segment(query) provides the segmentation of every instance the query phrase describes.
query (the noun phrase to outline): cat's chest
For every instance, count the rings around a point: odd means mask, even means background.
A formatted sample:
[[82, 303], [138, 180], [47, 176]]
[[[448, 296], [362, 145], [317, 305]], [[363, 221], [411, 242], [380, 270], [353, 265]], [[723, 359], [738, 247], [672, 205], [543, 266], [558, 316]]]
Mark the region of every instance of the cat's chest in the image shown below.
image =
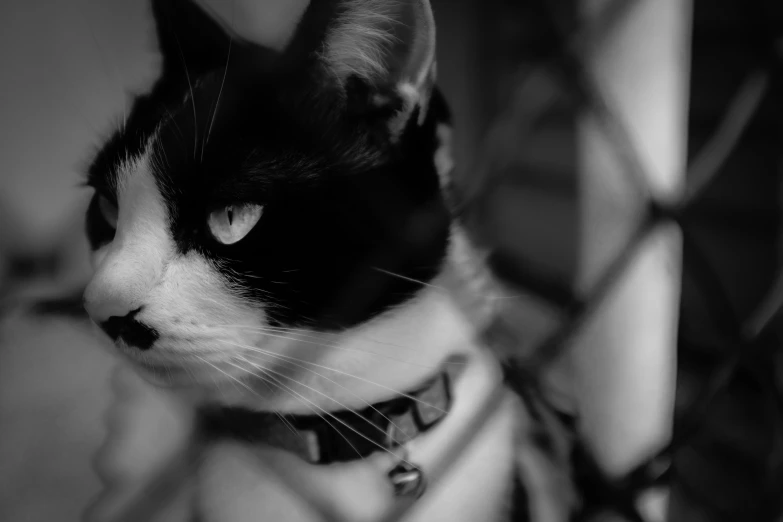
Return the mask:
[[[389, 454], [379, 451], [362, 460], [332, 465], [313, 465], [286, 451], [235, 442], [220, 442], [199, 446], [193, 460], [197, 467], [189, 478], [183, 477], [182, 489], [172, 498], [165, 512], [181, 514], [198, 513], [201, 521], [241, 522], [259, 519], [304, 522], [324, 520], [324, 513], [332, 515], [326, 519], [350, 521], [375, 520], [396, 503], [387, 474], [395, 463]], [[423, 467], [426, 477], [443, 462], [444, 452], [456, 440], [474, 428], [472, 419], [485, 405], [488, 396], [501, 382], [497, 361], [487, 352], [476, 345], [460, 311], [452, 299], [439, 295], [444, 288], [432, 288], [421, 308], [408, 309], [409, 318], [401, 321], [385, 321], [383, 326], [401, 337], [368, 348], [366, 332], [356, 338], [356, 347], [345, 344], [332, 352], [344, 361], [347, 354], [356, 356], [356, 368], [336, 374], [317, 368], [320, 382], [308, 381], [296, 393], [300, 395], [292, 404], [302, 405], [308, 386], [312, 392], [307, 399], [338, 409], [332, 402], [336, 399], [341, 405], [367, 404], [378, 399], [369, 392], [400, 390], [432, 371], [446, 353], [463, 352], [463, 358], [454, 390], [453, 410], [435, 430], [410, 444], [410, 460]], [[461, 521], [504, 520], [514, 464], [514, 432], [518, 427], [518, 417], [524, 410], [509, 391], [508, 396], [499, 408], [484, 422], [467, 447], [460, 451], [449, 472], [435, 481], [407, 520], [411, 522], [438, 520]], [[136, 410], [160, 411], [159, 417], [170, 415], [171, 409], [181, 407], [164, 404], [145, 385]], [[142, 456], [162, 441], [148, 435], [130, 450]], [[420, 347], [421, 356], [434, 355], [431, 361], [412, 359], [410, 354], [399, 352], [401, 345]], [[349, 382], [361, 384], [367, 388], [346, 388]], [[380, 357], [384, 349], [389, 350], [386, 358]], [[347, 373], [361, 378], [348, 380]], [[183, 414], [182, 427], [189, 421]], [[345, 377], [339, 383], [334, 375]]]
[[[301, 522], [328, 520], [355, 521], [378, 520], [401, 502], [411, 502], [410, 498], [396, 496], [388, 474], [400, 460], [401, 452], [380, 449], [365, 458], [325, 465], [314, 465], [289, 452], [248, 443], [223, 441], [204, 448], [198, 475], [197, 509], [207, 521], [239, 522], [257, 520], [260, 513], [270, 520]], [[447, 521], [505, 520], [514, 469], [516, 434], [523, 422], [520, 416], [523, 411], [516, 396], [502, 387], [498, 367], [489, 356], [476, 355], [468, 359], [453, 387], [453, 404], [448, 414], [431, 430], [420, 434], [405, 444], [406, 459], [421, 469], [426, 483], [425, 493], [403, 519], [409, 522], [441, 520]], [[470, 434], [467, 444], [462, 444], [465, 434]]]
[[[274, 450], [261, 450], [237, 442], [217, 444], [205, 450], [197, 481], [194, 508], [204, 522], [247, 522], [260, 519], [293, 522], [310, 522], [326, 520], [355, 521], [381, 520], [383, 514], [410, 500], [395, 498], [386, 473], [394, 463], [389, 456], [378, 453], [365, 460], [331, 466], [313, 466], [290, 454]], [[509, 398], [500, 409], [483, 427], [446, 475], [438, 477], [402, 520], [408, 522], [441, 521], [457, 522], [506, 520], [514, 464], [513, 436], [514, 416], [512, 411], [514, 400]], [[443, 433], [410, 457], [421, 464], [426, 473], [438, 465], [440, 439], [449, 438], [453, 433]]]

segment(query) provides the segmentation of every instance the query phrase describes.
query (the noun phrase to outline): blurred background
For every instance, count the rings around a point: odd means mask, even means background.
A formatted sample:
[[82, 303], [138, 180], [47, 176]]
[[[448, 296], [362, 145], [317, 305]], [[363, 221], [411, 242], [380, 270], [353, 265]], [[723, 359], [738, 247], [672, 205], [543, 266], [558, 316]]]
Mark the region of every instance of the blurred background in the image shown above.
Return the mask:
[[[665, 250], [678, 259], [664, 284], [673, 287], [662, 299], [669, 317], [659, 328], [651, 315], [652, 330], [671, 331], [670, 349], [660, 359], [676, 394], [674, 406], [673, 444], [662, 449], [666, 469], [653, 478], [672, 486], [666, 520], [709, 521], [780, 521], [783, 496], [783, 359], [780, 348], [781, 324], [776, 318], [783, 288], [777, 281], [781, 265], [781, 151], [783, 147], [783, 92], [780, 73], [783, 50], [783, 4], [770, 0], [641, 0], [581, 2], [565, 0], [432, 0], [438, 29], [438, 80], [454, 112], [457, 173], [472, 229], [493, 251], [492, 264], [521, 294], [512, 314], [521, 336], [520, 349], [536, 356], [569, 344], [564, 335], [599, 300], [603, 274], [621, 274], [630, 264], [638, 225], [668, 221], [679, 225]], [[147, 3], [136, 0], [5, 0], [0, 7], [0, 423], [0, 521], [76, 520], [100, 485], [89, 464], [104, 435], [101, 417], [109, 399], [107, 381], [114, 361], [79, 313], [77, 296], [90, 274], [82, 214], [90, 192], [79, 185], [93, 150], [122, 118], [133, 94], [143, 92], [155, 77], [158, 64]], [[289, 0], [265, 0], [271, 41], [294, 22], [297, 11]], [[634, 495], [618, 481], [587, 495], [600, 511]], [[596, 201], [614, 210], [609, 217], [595, 218]], [[605, 422], [594, 421], [593, 439], [608, 430]], [[650, 174], [643, 183], [632, 180], [634, 169]], [[638, 199], [633, 184], [647, 188], [646, 198]], [[622, 410], [632, 426], [640, 412]], [[636, 298], [651, 290], [627, 285]], [[666, 393], [657, 403], [668, 416]], [[608, 149], [614, 160], [599, 159]]]

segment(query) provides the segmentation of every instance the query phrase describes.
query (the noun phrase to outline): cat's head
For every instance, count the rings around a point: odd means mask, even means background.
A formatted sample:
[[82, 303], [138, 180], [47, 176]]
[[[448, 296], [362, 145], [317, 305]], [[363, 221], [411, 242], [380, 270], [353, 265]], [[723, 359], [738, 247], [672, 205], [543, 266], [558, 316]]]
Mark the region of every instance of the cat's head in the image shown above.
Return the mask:
[[450, 217], [445, 205], [436, 160], [440, 143], [438, 128], [447, 118], [445, 105], [434, 87], [434, 24], [428, 0], [336, 0], [312, 2], [287, 48], [279, 53], [238, 38], [190, 0], [152, 0], [162, 64], [161, 75], [149, 93], [137, 98], [126, 122], [102, 147], [89, 171], [89, 183], [96, 191], [87, 213], [88, 234], [94, 250], [95, 273], [84, 295], [89, 316], [113, 338], [122, 352], [151, 372], [186, 380], [241, 375], [245, 357], [267, 353], [267, 361], [254, 358], [255, 363], [271, 367], [283, 357], [312, 360], [307, 339], [323, 353], [329, 351], [320, 334], [333, 339], [407, 307], [441, 272], [449, 244]]

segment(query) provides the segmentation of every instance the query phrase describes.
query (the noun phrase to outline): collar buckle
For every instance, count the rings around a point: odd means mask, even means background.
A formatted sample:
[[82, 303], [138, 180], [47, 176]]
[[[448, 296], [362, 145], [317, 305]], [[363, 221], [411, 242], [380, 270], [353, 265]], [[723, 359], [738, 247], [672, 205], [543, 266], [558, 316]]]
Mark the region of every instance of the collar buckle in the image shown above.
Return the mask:
[[416, 499], [420, 498], [426, 490], [426, 480], [424, 474], [421, 469], [403, 459], [388, 472], [388, 477], [393, 487], [395, 496]]

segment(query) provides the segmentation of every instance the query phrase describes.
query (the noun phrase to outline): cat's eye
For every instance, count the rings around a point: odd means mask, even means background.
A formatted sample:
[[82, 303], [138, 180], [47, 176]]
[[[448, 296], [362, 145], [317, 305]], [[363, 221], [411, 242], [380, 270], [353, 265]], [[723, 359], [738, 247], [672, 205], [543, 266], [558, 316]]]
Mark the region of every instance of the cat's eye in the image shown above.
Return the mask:
[[237, 242], [244, 238], [256, 224], [259, 220], [263, 212], [263, 206], [255, 204], [245, 204], [241, 205], [230, 205], [211, 212], [208, 218], [208, 225], [213, 236], [220, 242], [224, 244], [232, 244]]
[[106, 197], [102, 195], [98, 195], [98, 208], [102, 217], [111, 228], [116, 230], [118, 219], [118, 206]]

